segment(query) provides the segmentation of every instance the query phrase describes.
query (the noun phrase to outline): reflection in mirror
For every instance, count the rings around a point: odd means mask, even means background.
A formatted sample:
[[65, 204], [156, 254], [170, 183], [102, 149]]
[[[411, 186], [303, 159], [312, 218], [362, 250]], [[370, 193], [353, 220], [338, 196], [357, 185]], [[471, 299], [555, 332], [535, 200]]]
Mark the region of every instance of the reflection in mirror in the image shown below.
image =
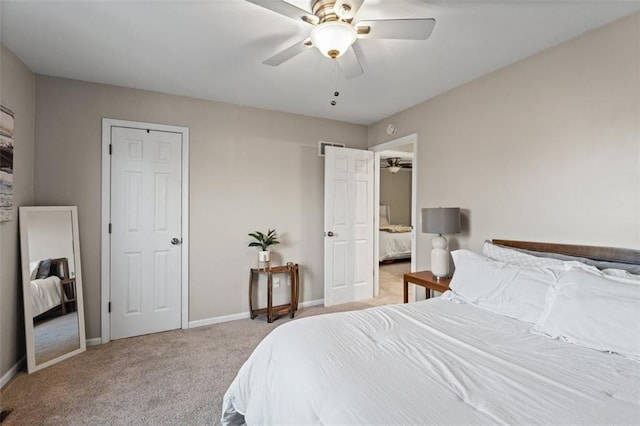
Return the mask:
[[53, 364], [85, 350], [86, 346], [85, 340], [79, 243], [76, 207], [20, 207], [20, 225], [25, 319], [28, 367], [30, 373]]

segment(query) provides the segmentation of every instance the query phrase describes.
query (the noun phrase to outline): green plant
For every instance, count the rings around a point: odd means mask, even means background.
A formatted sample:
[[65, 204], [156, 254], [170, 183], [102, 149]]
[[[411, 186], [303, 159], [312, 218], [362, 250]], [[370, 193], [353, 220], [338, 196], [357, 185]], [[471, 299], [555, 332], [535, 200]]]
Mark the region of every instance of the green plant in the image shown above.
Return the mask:
[[257, 231], [254, 233], [247, 234], [257, 240], [250, 242], [249, 247], [260, 247], [263, 251], [267, 250], [269, 246], [278, 244], [280, 243], [277, 238], [277, 234], [275, 229], [273, 230], [269, 230], [265, 235], [261, 232]]

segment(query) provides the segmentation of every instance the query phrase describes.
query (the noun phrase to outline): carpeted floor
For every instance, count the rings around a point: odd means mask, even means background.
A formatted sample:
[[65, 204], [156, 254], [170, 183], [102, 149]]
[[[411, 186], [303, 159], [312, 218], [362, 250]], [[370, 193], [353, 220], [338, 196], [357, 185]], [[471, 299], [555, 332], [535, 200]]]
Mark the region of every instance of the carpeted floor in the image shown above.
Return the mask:
[[[399, 303], [403, 303], [403, 277], [404, 273], [410, 272], [411, 263], [408, 261], [396, 262], [389, 264], [380, 265], [379, 272], [379, 281], [380, 285], [379, 290], [379, 295], [375, 299], [377, 305], [381, 305]], [[413, 291], [412, 286], [409, 286], [409, 295], [411, 295]]]
[[[42, 425], [75, 425], [98, 424], [138, 425], [142, 424], [165, 425], [186, 425], [219, 424], [223, 395], [236, 373], [258, 343], [274, 328], [291, 320], [286, 316], [269, 325], [262, 317], [255, 320], [246, 319], [186, 330], [178, 330], [114, 341], [107, 344], [91, 347], [84, 353], [30, 375], [20, 371], [0, 392], [0, 404], [3, 410], [13, 410], [4, 421], [3, 425], [37, 424]], [[384, 304], [402, 302], [402, 274], [410, 269], [407, 262], [382, 266], [380, 273], [380, 297], [332, 307], [301, 308], [295, 318], [342, 311], [357, 310]]]
[[71, 312], [66, 314], [50, 318], [37, 323], [34, 327], [34, 333], [36, 360], [36, 365], [38, 365], [74, 350], [80, 347], [79, 337], [78, 318], [77, 312]]

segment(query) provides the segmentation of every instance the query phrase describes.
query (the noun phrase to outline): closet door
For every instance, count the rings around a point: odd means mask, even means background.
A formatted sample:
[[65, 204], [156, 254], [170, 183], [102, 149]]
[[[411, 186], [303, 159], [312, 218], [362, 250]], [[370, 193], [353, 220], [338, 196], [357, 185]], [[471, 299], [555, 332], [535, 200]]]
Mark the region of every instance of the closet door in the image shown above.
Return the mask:
[[111, 338], [115, 339], [181, 328], [181, 255], [182, 231], [181, 227], [182, 177], [182, 135], [177, 133], [120, 127], [113, 127], [112, 131], [111, 166], [111, 278], [110, 316]]
[[325, 306], [356, 301], [373, 297], [374, 222], [374, 195], [373, 191], [374, 173], [374, 159], [371, 151], [332, 147], [327, 147], [325, 154], [325, 237], [324, 241], [325, 265]]

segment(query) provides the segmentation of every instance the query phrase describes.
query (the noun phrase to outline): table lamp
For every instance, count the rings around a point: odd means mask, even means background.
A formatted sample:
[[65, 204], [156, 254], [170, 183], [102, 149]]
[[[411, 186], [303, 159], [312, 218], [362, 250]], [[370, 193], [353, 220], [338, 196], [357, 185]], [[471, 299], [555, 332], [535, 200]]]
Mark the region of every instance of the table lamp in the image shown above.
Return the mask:
[[432, 240], [431, 263], [431, 269], [434, 276], [441, 278], [449, 276], [449, 258], [448, 243], [443, 234], [455, 234], [461, 232], [460, 208], [424, 208], [421, 210], [422, 216], [422, 233], [439, 234]]

